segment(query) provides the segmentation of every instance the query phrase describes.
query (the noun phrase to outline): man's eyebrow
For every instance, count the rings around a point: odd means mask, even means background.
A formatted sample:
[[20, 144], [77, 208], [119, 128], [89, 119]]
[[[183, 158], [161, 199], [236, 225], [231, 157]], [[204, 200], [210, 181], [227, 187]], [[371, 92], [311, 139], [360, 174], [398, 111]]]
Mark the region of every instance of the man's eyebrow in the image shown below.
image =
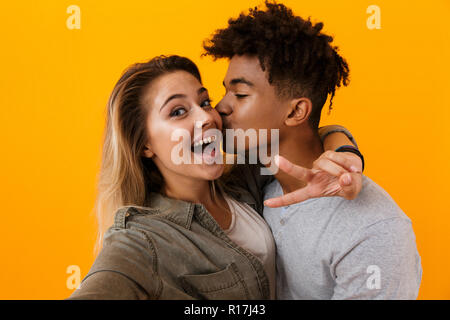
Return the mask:
[[[235, 78], [231, 80], [230, 80], [229, 84], [231, 85], [235, 85], [240, 83], [245, 84], [251, 87], [255, 85], [250, 81], [245, 79], [246, 78], [240, 77], [242, 78]], [[223, 86], [225, 86], [225, 82], [223, 82]]]
[[[170, 101], [174, 99], [181, 98], [186, 98], [186, 95], [184, 94], [175, 94], [166, 99], [166, 100], [162, 106], [161, 105], [160, 112], [164, 106]], [[207, 89], [205, 87], [201, 87], [197, 92], [198, 95], [202, 94], [203, 92], [207, 92]]]

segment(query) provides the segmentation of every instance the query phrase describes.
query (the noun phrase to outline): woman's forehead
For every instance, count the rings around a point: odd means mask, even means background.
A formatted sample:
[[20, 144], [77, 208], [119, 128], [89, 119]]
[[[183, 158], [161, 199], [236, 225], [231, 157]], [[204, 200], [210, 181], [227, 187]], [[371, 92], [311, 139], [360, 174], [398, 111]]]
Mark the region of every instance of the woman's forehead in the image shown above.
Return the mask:
[[202, 88], [202, 85], [196, 77], [189, 73], [185, 71], [175, 71], [161, 76], [157, 79], [149, 86], [145, 95], [145, 100], [152, 105], [159, 106], [163, 104], [166, 99], [175, 94], [184, 95], [188, 97], [196, 97], [199, 89]]

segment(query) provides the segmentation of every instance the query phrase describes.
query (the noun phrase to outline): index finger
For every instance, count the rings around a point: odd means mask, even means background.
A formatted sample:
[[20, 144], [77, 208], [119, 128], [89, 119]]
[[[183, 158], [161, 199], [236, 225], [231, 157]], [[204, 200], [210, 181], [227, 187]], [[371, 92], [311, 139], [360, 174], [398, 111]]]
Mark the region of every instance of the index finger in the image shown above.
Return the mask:
[[294, 177], [299, 180], [304, 182], [308, 182], [310, 180], [311, 174], [311, 170], [294, 164], [282, 156], [276, 155], [274, 160], [278, 167], [283, 171]]
[[309, 195], [307, 187], [304, 188], [300, 189], [299, 189], [281, 196], [273, 198], [268, 199], [264, 201], [264, 205], [269, 207], [274, 208], [285, 206], [286, 206], [304, 201], [312, 197]]

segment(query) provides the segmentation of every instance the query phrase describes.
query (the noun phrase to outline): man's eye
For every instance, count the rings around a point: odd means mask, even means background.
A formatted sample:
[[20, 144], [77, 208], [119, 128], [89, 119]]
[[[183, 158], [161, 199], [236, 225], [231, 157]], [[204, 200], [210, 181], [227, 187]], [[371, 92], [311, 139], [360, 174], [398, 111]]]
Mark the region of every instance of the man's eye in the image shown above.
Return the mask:
[[249, 95], [243, 94], [235, 94], [235, 95], [238, 99], [242, 99], [248, 96]]
[[211, 107], [212, 100], [210, 99], [206, 99], [206, 100], [202, 102], [200, 106], [203, 107]]
[[170, 113], [171, 118], [172, 117], [175, 117], [183, 115], [185, 112], [186, 114], [186, 110], [183, 108], [179, 108], [175, 110]]

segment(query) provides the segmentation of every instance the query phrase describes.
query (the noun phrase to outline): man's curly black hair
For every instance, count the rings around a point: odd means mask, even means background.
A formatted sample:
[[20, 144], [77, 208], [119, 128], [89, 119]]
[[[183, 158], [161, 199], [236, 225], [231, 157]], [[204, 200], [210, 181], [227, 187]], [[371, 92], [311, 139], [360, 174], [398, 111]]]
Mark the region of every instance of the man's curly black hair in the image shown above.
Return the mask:
[[270, 84], [274, 85], [280, 97], [294, 98], [307, 97], [312, 101], [313, 109], [309, 119], [312, 128], [318, 128], [322, 108], [330, 93], [330, 111], [335, 91], [342, 83], [345, 87], [349, 81], [349, 68], [347, 62], [337, 53], [338, 47], [331, 45], [332, 37], [322, 33], [323, 23], [312, 24], [309, 18], [305, 20], [293, 14], [292, 10], [281, 4], [265, 1], [266, 10], [251, 8], [248, 14], [241, 13], [238, 18], [229, 20], [227, 28], [217, 30], [210, 40], [204, 41], [203, 46], [206, 52], [202, 55], [211, 55], [214, 59], [221, 58], [231, 58], [235, 55], [256, 55], [259, 59], [262, 70], [268, 72], [268, 80]]

